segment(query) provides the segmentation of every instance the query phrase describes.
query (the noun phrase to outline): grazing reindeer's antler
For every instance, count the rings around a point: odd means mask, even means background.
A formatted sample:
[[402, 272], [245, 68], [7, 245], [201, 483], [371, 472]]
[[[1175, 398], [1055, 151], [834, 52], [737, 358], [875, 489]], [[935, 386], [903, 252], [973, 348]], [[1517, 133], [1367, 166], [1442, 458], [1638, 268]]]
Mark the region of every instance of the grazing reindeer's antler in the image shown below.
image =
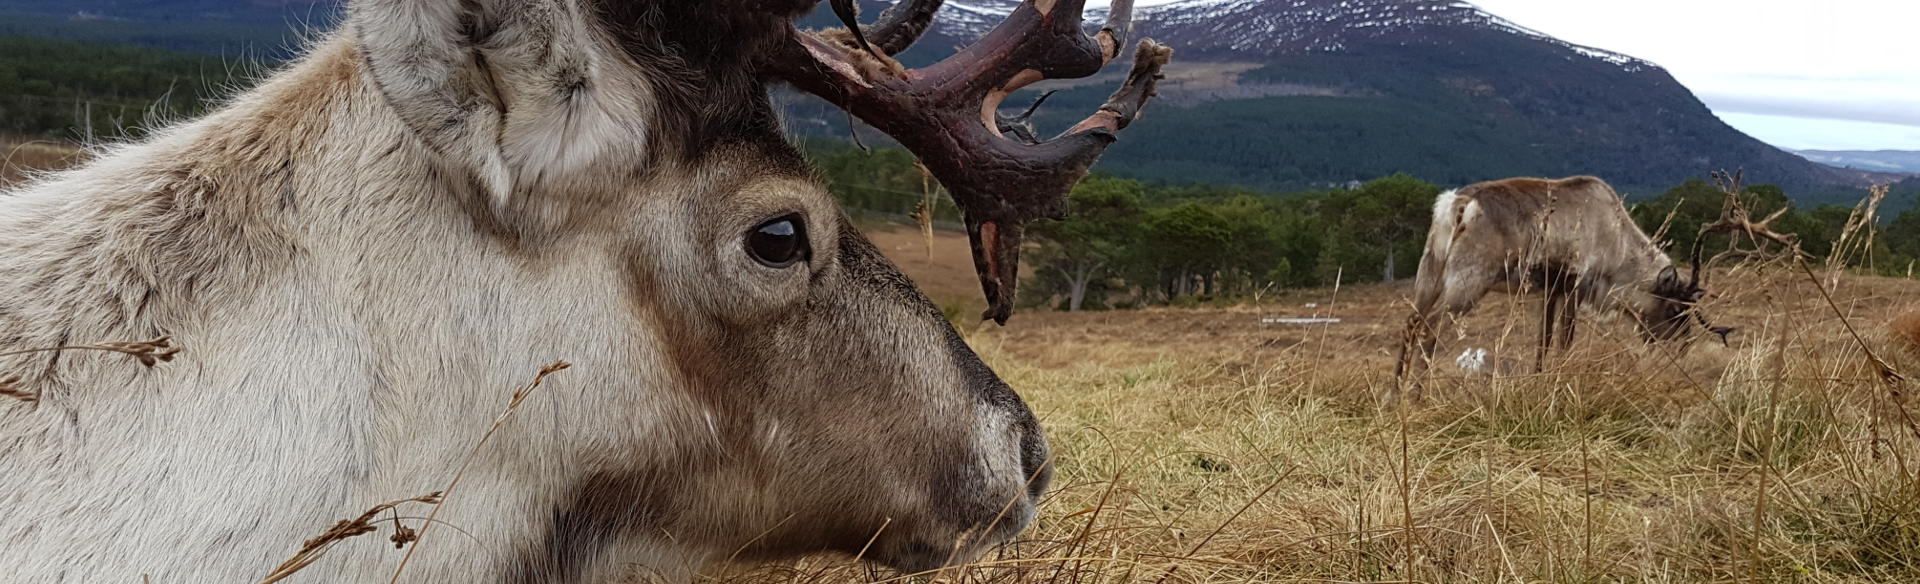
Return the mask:
[[[874, 26], [814, 32], [797, 31], [762, 64], [768, 72], [846, 109], [917, 154], [964, 210], [976, 268], [990, 305], [983, 317], [1002, 323], [1011, 315], [1024, 225], [1036, 219], [1064, 216], [1067, 194], [1122, 129], [1134, 120], [1154, 91], [1173, 50], [1148, 39], [1139, 42], [1133, 67], [1124, 85], [1099, 110], [1052, 140], [1034, 140], [1029, 133], [1004, 131], [996, 110], [1008, 95], [1039, 80], [1089, 77], [1118, 56], [1131, 29], [1131, 0], [1115, 0], [1104, 28], [1091, 37], [1081, 29], [1083, 0], [1026, 0], [1001, 24], [977, 42], [946, 59], [922, 69], [908, 70], [879, 53], [901, 51], [928, 26], [940, 0], [907, 0], [890, 8]], [[852, 21], [850, 0], [834, 0], [833, 5], [844, 21]]]
[[1701, 227], [1694, 242], [1693, 259], [1693, 280], [1696, 286], [1702, 285], [1703, 265], [1700, 259], [1703, 240], [1709, 234], [1723, 232], [1745, 234], [1757, 247], [1750, 250], [1739, 249], [1737, 240], [1729, 248], [1703, 263], [1709, 267], [1727, 258], [1742, 258], [1765, 254], [1767, 242], [1777, 243], [1783, 247], [1783, 253], [1795, 257], [1801, 255], [1798, 235], [1778, 233], [1772, 229], [1772, 223], [1784, 215], [1790, 208], [1785, 206], [1757, 222], [1752, 221], [1751, 212], [1740, 199], [1743, 188], [1743, 169], [1732, 172], [1714, 171], [1711, 175], [1713, 182], [1725, 194], [1720, 218]]

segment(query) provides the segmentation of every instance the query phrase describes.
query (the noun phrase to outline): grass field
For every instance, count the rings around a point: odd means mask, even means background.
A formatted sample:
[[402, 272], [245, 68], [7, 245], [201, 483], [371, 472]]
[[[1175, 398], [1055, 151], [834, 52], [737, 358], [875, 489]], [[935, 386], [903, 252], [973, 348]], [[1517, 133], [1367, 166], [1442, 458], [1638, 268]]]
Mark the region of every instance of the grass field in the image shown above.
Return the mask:
[[[1880, 374], [1869, 352], [1903, 373], [1920, 372], [1920, 356], [1887, 327], [1920, 334], [1920, 320], [1898, 320], [1920, 302], [1920, 287], [1910, 280], [1838, 275], [1777, 264], [1728, 270], [1713, 277], [1709, 314], [1717, 323], [1741, 327], [1729, 347], [1702, 341], [1687, 349], [1641, 346], [1626, 321], [1585, 314], [1575, 349], [1552, 359], [1545, 374], [1469, 376], [1448, 363], [1464, 347], [1486, 348], [1499, 358], [1529, 364], [1539, 302], [1494, 295], [1444, 345], [1427, 405], [1402, 410], [1381, 404], [1406, 308], [1404, 284], [1278, 293], [1233, 307], [1077, 313], [1023, 311], [1006, 327], [966, 324], [963, 332], [990, 364], [1028, 399], [1051, 433], [1059, 472], [1036, 526], [994, 555], [935, 578], [975, 582], [1920, 582], [1920, 434], [1902, 397], [1912, 384]], [[917, 231], [875, 223], [867, 231], [938, 303], [980, 305], [963, 235], [940, 232], [929, 254]], [[790, 565], [717, 567], [708, 578], [730, 582], [833, 582], [886, 578], [845, 559], [819, 558]], [[37, 165], [58, 164], [64, 157], [29, 145], [11, 151]], [[1335, 324], [1267, 324], [1264, 317], [1338, 317]]]
[[[1233, 308], [1018, 314], [1008, 327], [978, 326], [967, 335], [993, 366], [1027, 397], [1051, 432], [1060, 472], [1039, 524], [1019, 543], [965, 573], [965, 580], [1072, 582], [1388, 582], [1920, 582], [1920, 441], [1893, 392], [1908, 392], [1907, 382], [1883, 380], [1864, 352], [1871, 351], [1906, 373], [1918, 362], [1888, 335], [1888, 324], [1920, 300], [1920, 287], [1906, 280], [1828, 274], [1772, 264], [1717, 273], [1708, 314], [1719, 324], [1740, 326], [1729, 347], [1705, 340], [1685, 350], [1641, 345], [1627, 321], [1584, 314], [1581, 340], [1539, 375], [1465, 376], [1448, 357], [1467, 347], [1487, 348], [1530, 369], [1539, 302], [1495, 294], [1443, 346], [1429, 405], [1403, 412], [1380, 403], [1408, 305], [1404, 284], [1287, 293]], [[963, 237], [948, 233], [934, 243], [939, 264], [903, 260], [903, 268], [936, 297], [956, 301], [978, 293], [946, 282], [971, 283]], [[915, 232], [872, 228], [882, 247], [900, 258], [926, 254]], [[1325, 325], [1262, 324], [1273, 316], [1333, 316], [1342, 322]], [[822, 564], [785, 577], [807, 580], [836, 569]]]

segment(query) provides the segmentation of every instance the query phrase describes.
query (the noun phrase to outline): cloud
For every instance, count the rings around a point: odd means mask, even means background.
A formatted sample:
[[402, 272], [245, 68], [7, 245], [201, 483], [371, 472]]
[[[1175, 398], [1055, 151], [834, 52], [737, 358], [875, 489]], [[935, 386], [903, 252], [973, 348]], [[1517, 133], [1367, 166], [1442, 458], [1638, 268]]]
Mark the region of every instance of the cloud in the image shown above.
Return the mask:
[[1698, 95], [1713, 111], [1770, 115], [1814, 119], [1845, 120], [1920, 127], [1920, 111], [1911, 104], [1892, 101], [1858, 101], [1816, 100], [1800, 98], [1702, 92]]
[[1729, 124], [1761, 140], [1780, 147], [1806, 149], [1851, 150], [1868, 150], [1889, 149], [1920, 150], [1920, 127], [1842, 120], [1723, 112], [1718, 115]]

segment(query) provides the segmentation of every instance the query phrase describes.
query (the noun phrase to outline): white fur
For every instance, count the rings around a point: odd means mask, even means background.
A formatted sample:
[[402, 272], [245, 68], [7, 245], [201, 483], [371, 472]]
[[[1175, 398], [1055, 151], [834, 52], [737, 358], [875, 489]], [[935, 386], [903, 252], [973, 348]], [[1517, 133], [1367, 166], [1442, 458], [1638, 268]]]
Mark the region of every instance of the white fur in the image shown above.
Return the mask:
[[[495, 38], [486, 39], [488, 50], [482, 51], [490, 68], [531, 72], [518, 76], [474, 75], [475, 60], [461, 38], [462, 3], [407, 0], [363, 0], [352, 4], [351, 22], [371, 55], [393, 57], [374, 60], [373, 77], [390, 96], [401, 118], [444, 155], [474, 170], [498, 210], [512, 207], [514, 194], [609, 158], [631, 161], [644, 159], [653, 97], [646, 85], [605, 71], [616, 56], [580, 40], [599, 36], [589, 27], [591, 16], [573, 0], [535, 2], [481, 1], [481, 18], [501, 23]], [[590, 81], [607, 85], [587, 91], [555, 90]]]
[[1450, 189], [1441, 193], [1436, 199], [1433, 207], [1430, 232], [1439, 235], [1429, 238], [1429, 247], [1432, 253], [1439, 257], [1446, 257], [1452, 240], [1452, 235], [1457, 228], [1454, 206], [1456, 202], [1457, 190]]

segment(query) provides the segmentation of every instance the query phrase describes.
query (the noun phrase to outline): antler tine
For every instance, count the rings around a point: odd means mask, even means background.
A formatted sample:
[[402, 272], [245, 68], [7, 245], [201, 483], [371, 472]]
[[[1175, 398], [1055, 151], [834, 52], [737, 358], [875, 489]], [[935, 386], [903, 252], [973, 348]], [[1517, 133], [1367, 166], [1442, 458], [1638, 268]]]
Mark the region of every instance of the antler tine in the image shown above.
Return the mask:
[[1696, 237], [1691, 254], [1691, 281], [1692, 285], [1698, 288], [1704, 288], [1703, 275], [1703, 268], [1701, 256], [1702, 252], [1702, 237]]
[[[1695, 238], [1694, 261], [1695, 281], [1698, 283], [1701, 273], [1711, 273], [1711, 267], [1728, 258], [1743, 259], [1761, 255], [1766, 249], [1765, 241], [1780, 244], [1789, 257], [1804, 256], [1797, 234], [1783, 234], [1773, 230], [1772, 223], [1784, 216], [1791, 207], [1783, 206], [1756, 223], [1752, 218], [1751, 211], [1738, 198], [1743, 190], [1744, 169], [1738, 169], [1731, 173], [1721, 170], [1713, 171], [1710, 175], [1714, 183], [1725, 195], [1721, 216], [1713, 222], [1701, 226]], [[1729, 242], [1729, 248], [1703, 263], [1699, 261], [1701, 247], [1707, 235], [1720, 232], [1744, 234], [1758, 249], [1744, 250], [1738, 248], [1738, 241]]]
[[903, 0], [892, 5], [882, 12], [873, 24], [865, 26], [865, 35], [875, 48], [889, 55], [894, 55], [906, 50], [930, 28], [934, 16], [943, 4], [943, 0]]
[[[999, 25], [977, 42], [924, 69], [910, 70], [849, 44], [798, 31], [764, 59], [764, 70], [847, 110], [900, 142], [922, 160], [964, 210], [976, 268], [990, 305], [983, 317], [1003, 323], [1011, 314], [1024, 224], [1036, 219], [1064, 215], [1067, 194], [1115, 137], [1114, 133], [1132, 122], [1153, 93], [1173, 50], [1151, 41], [1142, 41], [1127, 81], [1101, 109], [1049, 142], [1003, 135], [997, 109], [1006, 96], [1039, 80], [1090, 77], [1117, 56], [1131, 29], [1131, 0], [1116, 0], [1104, 29], [1091, 36], [1081, 29], [1083, 0], [1025, 0]], [[896, 5], [881, 21], [905, 24], [872, 27], [877, 50], [897, 48], [892, 36], [911, 37], [906, 31], [917, 26], [923, 32], [938, 1], [911, 0], [911, 5]]]

